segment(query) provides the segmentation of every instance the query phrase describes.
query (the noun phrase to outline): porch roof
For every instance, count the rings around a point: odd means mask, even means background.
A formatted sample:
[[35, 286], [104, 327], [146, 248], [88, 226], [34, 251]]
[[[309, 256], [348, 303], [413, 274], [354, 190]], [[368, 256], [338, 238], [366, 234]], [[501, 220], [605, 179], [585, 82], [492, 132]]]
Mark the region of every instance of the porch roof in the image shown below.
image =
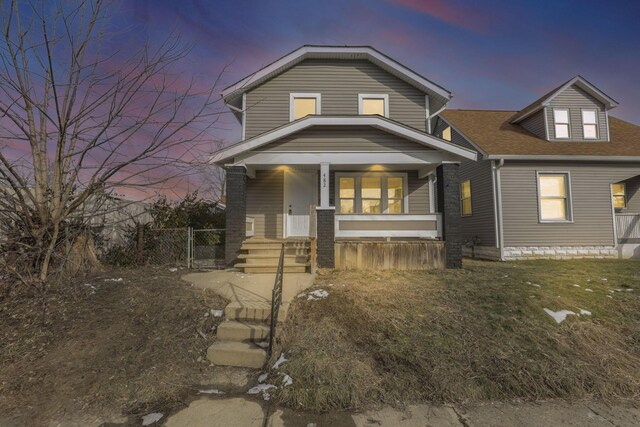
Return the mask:
[[265, 145], [314, 126], [342, 126], [346, 127], [363, 126], [369, 126], [401, 137], [420, 145], [428, 147], [452, 156], [458, 160], [467, 159], [476, 160], [478, 154], [474, 151], [428, 134], [381, 116], [372, 115], [370, 116], [309, 116], [289, 123], [270, 131], [225, 148], [213, 154], [211, 161], [221, 166], [233, 161], [238, 156]]

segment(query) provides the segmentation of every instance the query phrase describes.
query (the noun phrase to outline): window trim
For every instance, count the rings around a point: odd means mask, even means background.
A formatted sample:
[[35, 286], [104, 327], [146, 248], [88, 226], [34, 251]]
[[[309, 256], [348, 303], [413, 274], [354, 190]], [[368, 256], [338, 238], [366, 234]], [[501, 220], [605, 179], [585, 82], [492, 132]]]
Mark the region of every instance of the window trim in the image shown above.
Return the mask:
[[[554, 129], [554, 139], [563, 140], [571, 140], [572, 135], [571, 128], [571, 122], [570, 109], [562, 107], [553, 107], [552, 110]], [[558, 111], [567, 111], [567, 123], [557, 123], [555, 112]], [[557, 124], [566, 125], [568, 130], [568, 137], [558, 137], [557, 132]]]
[[[627, 191], [627, 187], [626, 182], [617, 182], [615, 183], [611, 183], [611, 193], [612, 203], [614, 210], [619, 211], [623, 211], [621, 210], [627, 209], [628, 205]], [[613, 186], [616, 184], [622, 184], [623, 188], [623, 193], [622, 197], [624, 197], [624, 206], [620, 208], [615, 206], [615, 199], [616, 195], [615, 194], [613, 190]]]
[[[460, 194], [460, 211], [461, 217], [469, 217], [473, 215], [473, 209], [472, 192], [471, 179], [467, 179], [460, 182], [460, 186], [459, 190]], [[469, 184], [469, 196], [468, 198], [470, 202], [471, 212], [468, 214], [464, 214], [463, 205], [464, 205], [463, 201], [467, 198], [463, 198], [463, 194], [462, 190], [463, 188], [463, 184], [467, 182], [468, 182]]]
[[[600, 139], [599, 118], [598, 113], [598, 109], [592, 108], [581, 108], [582, 135], [583, 139], [588, 140], [596, 140]], [[587, 124], [595, 126], [596, 132], [596, 136], [592, 138], [585, 136], [585, 127], [586, 125], [584, 119], [584, 111], [591, 111], [595, 113], [595, 123], [591, 123]]]
[[[538, 210], [538, 222], [542, 224], [565, 223], [574, 223], [572, 196], [571, 175], [570, 171], [536, 171], [537, 204]], [[541, 199], [542, 200], [540, 184], [540, 176], [544, 176], [546, 175], [565, 175], [566, 195], [566, 199], [567, 207], [566, 205], [567, 219], [542, 219]]]
[[[404, 172], [370, 172], [365, 171], [361, 172], [336, 172], [333, 178], [335, 183], [334, 194], [334, 204], [336, 211], [336, 215], [404, 215], [409, 214], [409, 207], [408, 174]], [[398, 214], [388, 213], [388, 188], [387, 179], [381, 179], [381, 192], [382, 212], [378, 214], [368, 214], [362, 213], [362, 194], [361, 177], [382, 177], [386, 178], [393, 177], [401, 177], [403, 180], [403, 212]], [[340, 189], [339, 182], [342, 177], [353, 177], [355, 190], [354, 205], [355, 213], [342, 213], [340, 210]]]
[[321, 115], [321, 93], [290, 93], [290, 104], [289, 108], [290, 116], [290, 122], [295, 121], [294, 114], [294, 100], [297, 98], [316, 98], [316, 115]]
[[389, 94], [358, 94], [358, 115], [363, 115], [362, 110], [363, 112], [363, 99], [384, 99], [384, 105], [385, 113], [383, 117], [389, 117]]

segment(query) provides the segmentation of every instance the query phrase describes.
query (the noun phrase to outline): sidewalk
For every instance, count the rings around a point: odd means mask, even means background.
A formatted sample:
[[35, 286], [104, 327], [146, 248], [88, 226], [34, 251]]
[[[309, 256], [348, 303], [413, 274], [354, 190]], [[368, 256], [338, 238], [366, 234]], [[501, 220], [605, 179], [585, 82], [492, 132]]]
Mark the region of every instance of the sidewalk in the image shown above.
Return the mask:
[[389, 408], [361, 413], [335, 412], [324, 414], [312, 414], [279, 409], [267, 415], [267, 410], [261, 401], [236, 397], [234, 398], [202, 398], [191, 403], [188, 407], [169, 417], [165, 425], [167, 427], [253, 426], [260, 427], [264, 425], [271, 427], [322, 427], [326, 426], [341, 427], [396, 426], [400, 427], [449, 426], [457, 427], [490, 426], [593, 426], [640, 426], [640, 403], [620, 403], [610, 406], [600, 402], [586, 401], [571, 403], [560, 401], [533, 403], [472, 405], [468, 406], [430, 405], [412, 405], [403, 410]]

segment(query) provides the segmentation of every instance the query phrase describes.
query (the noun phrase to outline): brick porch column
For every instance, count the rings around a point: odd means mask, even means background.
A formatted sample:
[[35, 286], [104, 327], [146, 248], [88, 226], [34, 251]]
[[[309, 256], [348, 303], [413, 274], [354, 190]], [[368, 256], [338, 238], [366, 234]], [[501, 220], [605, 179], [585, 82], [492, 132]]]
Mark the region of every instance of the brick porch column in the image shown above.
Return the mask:
[[458, 164], [445, 163], [437, 167], [436, 173], [437, 177], [437, 186], [438, 208], [442, 214], [443, 232], [443, 238], [445, 242], [445, 264], [446, 268], [462, 268], [462, 243], [459, 184]]
[[335, 266], [334, 251], [335, 229], [334, 221], [335, 211], [335, 207], [329, 207], [325, 208], [321, 207], [316, 207], [317, 221], [317, 264], [319, 268], [328, 268], [333, 269]]
[[225, 258], [228, 266], [232, 266], [237, 260], [242, 244], [246, 237], [246, 201], [247, 183], [246, 168], [243, 166], [232, 166], [226, 168], [226, 208], [225, 212], [226, 220]]

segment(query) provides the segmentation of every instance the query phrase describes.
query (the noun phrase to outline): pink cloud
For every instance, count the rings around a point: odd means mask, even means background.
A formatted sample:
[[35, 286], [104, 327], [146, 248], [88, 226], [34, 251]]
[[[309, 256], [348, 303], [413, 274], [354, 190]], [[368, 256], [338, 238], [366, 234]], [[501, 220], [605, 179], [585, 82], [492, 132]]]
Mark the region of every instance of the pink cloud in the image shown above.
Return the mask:
[[491, 27], [491, 20], [489, 15], [478, 5], [481, 3], [473, 3], [466, 5], [462, 5], [459, 1], [445, 0], [389, 0], [390, 3], [403, 7], [434, 17], [451, 25], [457, 27], [470, 31], [480, 33], [488, 33]]

